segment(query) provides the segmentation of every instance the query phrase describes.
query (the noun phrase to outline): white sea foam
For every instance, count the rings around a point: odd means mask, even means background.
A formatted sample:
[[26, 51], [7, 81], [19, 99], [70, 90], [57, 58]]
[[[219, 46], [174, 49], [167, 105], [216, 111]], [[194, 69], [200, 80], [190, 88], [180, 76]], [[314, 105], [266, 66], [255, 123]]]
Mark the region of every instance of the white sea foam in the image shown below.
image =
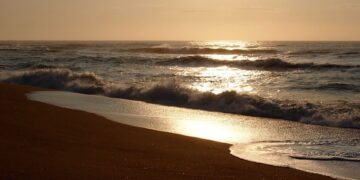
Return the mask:
[[231, 152], [235, 155], [247, 160], [271, 165], [287, 167], [291, 167], [310, 172], [315, 172], [331, 176], [336, 175], [337, 178], [348, 179], [356, 179], [360, 178], [360, 174], [353, 173], [353, 169], [358, 167], [360, 164], [360, 139], [328, 139], [326, 140], [294, 141], [293, 140], [275, 141], [264, 141], [241, 144], [236, 144], [231, 147]]

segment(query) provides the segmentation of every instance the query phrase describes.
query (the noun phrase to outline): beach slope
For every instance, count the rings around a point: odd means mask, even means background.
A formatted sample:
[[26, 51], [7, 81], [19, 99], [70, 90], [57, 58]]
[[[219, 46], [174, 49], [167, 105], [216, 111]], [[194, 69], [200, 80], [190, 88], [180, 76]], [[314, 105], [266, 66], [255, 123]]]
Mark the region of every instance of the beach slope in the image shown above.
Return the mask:
[[330, 179], [326, 177], [288, 168], [276, 167], [245, 161], [235, 157], [229, 153], [229, 145], [200, 139], [133, 127], [116, 123], [96, 115], [75, 110], [66, 109], [28, 100], [24, 94], [42, 89], [25, 86], [0, 84], [0, 164], [0, 179], [318, 179]]

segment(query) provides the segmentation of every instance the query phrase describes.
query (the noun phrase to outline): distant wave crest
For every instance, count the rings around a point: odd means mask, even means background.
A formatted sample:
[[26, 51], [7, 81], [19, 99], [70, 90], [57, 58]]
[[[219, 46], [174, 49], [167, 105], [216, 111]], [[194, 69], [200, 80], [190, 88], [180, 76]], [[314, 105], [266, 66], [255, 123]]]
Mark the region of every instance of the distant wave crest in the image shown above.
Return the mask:
[[213, 48], [172, 48], [160, 47], [157, 47], [153, 48], [147, 48], [129, 49], [125, 51], [132, 52], [150, 53], [167, 54], [274, 54], [278, 52], [277, 50], [273, 49], [233, 49]]
[[327, 55], [337, 56], [339, 58], [352, 58], [359, 57], [360, 53], [360, 51], [356, 50], [350, 51], [342, 51], [339, 49], [323, 49], [319, 50], [310, 50], [292, 51], [285, 53], [292, 56], [311, 56], [313, 57]]
[[257, 60], [253, 61], [247, 60], [236, 61], [218, 60], [205, 57], [201, 56], [187, 56], [183, 57], [180, 57], [164, 61], [158, 62], [157, 65], [178, 66], [227, 66], [240, 68], [247, 69], [253, 69], [276, 70], [280, 70], [303, 69], [330, 69], [337, 68], [344, 69], [355, 68], [359, 68], [359, 65], [350, 65], [328, 64], [302, 63], [292, 63], [284, 61], [283, 60], [274, 58], [270, 59]]
[[292, 55], [321, 55], [334, 53], [334, 50], [327, 49], [324, 49], [320, 50], [310, 50], [296, 51], [290, 52], [287, 54]]

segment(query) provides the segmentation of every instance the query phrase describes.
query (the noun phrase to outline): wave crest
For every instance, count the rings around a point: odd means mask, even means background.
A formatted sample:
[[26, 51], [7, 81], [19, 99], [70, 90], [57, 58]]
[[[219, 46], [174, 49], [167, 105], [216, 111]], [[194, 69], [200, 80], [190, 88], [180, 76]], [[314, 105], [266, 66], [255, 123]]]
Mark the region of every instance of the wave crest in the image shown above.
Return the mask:
[[278, 52], [277, 50], [273, 49], [237, 49], [209, 48], [176, 48], [156, 47], [152, 47], [154, 48], [149, 48], [129, 49], [125, 51], [132, 52], [150, 53], [165, 54], [274, 54]]
[[234, 61], [218, 60], [205, 57], [201, 56], [187, 56], [183, 57], [180, 57], [164, 61], [159, 62], [156, 64], [160, 65], [173, 66], [171, 65], [180, 66], [227, 66], [240, 68], [247, 69], [252, 69], [275, 70], [280, 70], [303, 69], [330, 69], [337, 68], [342, 69], [359, 68], [359, 65], [350, 65], [328, 64], [302, 63], [292, 63], [284, 61], [280, 59], [273, 58], [271, 59], [257, 60], [253, 61], [249, 60]]
[[334, 53], [334, 50], [326, 49], [320, 49], [322, 50], [318, 49], [320, 50], [311, 50], [295, 51], [287, 53], [290, 55], [321, 55]]
[[38, 69], [34, 70], [11, 72], [0, 73], [0, 81], [2, 82], [19, 84], [35, 86], [40, 87], [53, 89], [70, 91], [89, 94], [96, 94], [104, 92], [104, 88], [105, 82], [101, 78], [97, 76], [93, 73], [76, 73], [68, 69]]

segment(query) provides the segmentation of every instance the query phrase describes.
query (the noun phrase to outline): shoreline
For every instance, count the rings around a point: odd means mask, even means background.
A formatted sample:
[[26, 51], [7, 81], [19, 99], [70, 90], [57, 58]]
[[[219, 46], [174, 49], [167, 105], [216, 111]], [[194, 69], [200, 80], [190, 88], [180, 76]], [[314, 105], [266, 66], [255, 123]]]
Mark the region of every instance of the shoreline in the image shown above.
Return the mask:
[[246, 161], [231, 155], [229, 151], [230, 145], [222, 143], [190, 137], [144, 129], [121, 124], [111, 121], [97, 115], [80, 111], [62, 108], [38, 102], [28, 100], [24, 94], [42, 89], [33, 87], [0, 83], [0, 110], [2, 117], [0, 121], [0, 141], [2, 145], [0, 149], [0, 179], [25, 178], [36, 179], [40, 178], [47, 179], [127, 179], [237, 179], [241, 178], [248, 179], [331, 179], [330, 177], [309, 173], [289, 168], [272, 166]]

